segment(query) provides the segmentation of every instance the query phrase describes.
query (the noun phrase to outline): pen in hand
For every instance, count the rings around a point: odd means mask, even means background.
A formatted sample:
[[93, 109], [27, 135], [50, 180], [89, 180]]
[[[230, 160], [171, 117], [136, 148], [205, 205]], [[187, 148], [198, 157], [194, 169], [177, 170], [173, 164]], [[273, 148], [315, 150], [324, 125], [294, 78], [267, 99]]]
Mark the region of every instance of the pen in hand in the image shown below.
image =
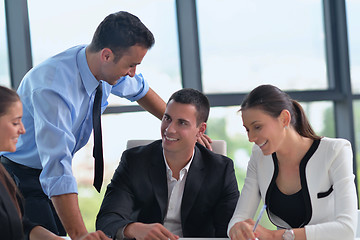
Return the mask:
[[253, 229], [253, 231], [254, 233], [256, 229], [258, 224], [259, 224], [259, 222], [263, 214], [265, 209], [266, 209], [266, 204], [264, 204], [258, 216], [254, 226]]

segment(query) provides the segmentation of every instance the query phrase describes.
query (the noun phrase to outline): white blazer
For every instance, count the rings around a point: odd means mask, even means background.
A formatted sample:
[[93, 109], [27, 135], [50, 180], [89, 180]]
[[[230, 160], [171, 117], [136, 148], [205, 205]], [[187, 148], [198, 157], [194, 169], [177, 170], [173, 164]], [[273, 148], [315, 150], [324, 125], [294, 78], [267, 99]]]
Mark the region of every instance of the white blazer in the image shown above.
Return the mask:
[[[357, 196], [354, 182], [352, 149], [349, 141], [342, 139], [335, 139], [323, 137], [319, 142], [318, 147], [315, 141], [312, 146], [314, 153], [307, 161], [302, 161], [300, 165], [300, 175], [302, 188], [304, 193], [304, 197], [306, 212], [306, 218], [304, 222], [307, 240], [334, 240], [345, 239], [353, 240], [355, 236], [357, 221]], [[254, 217], [261, 199], [268, 205], [268, 201], [267, 190], [274, 184], [276, 179], [274, 175], [277, 171], [277, 161], [273, 159], [272, 155], [265, 156], [257, 145], [254, 145], [251, 157], [248, 165], [246, 179], [238, 201], [237, 206], [228, 227], [228, 232], [235, 223], [241, 221]], [[267, 209], [269, 219], [279, 228], [291, 228], [288, 224], [278, 217], [273, 214]]]

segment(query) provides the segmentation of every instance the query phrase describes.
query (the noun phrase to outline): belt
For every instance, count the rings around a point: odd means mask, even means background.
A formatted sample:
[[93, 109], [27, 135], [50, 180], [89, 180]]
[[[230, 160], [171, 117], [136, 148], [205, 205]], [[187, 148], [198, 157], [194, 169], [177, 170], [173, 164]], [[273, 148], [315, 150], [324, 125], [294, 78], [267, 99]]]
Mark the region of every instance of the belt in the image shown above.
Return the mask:
[[34, 171], [39, 172], [41, 172], [41, 169], [37, 169], [26, 166], [15, 162], [2, 155], [1, 157], [0, 155], [0, 159], [2, 164], [15, 166], [22, 169]]

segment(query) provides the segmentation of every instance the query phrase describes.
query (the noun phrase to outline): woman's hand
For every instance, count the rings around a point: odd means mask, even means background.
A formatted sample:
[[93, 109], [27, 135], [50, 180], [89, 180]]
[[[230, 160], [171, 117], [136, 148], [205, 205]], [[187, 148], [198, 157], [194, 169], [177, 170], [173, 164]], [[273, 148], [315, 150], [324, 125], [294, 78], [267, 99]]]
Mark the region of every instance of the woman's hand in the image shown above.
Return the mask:
[[[258, 224], [255, 231], [255, 236], [260, 240], [271, 240], [276, 239], [275, 235], [275, 231], [270, 230], [265, 228], [259, 224]], [[252, 219], [248, 219], [244, 221], [252, 226], [252, 230], [255, 223]]]
[[256, 234], [252, 231], [255, 223], [254, 222], [252, 219], [247, 219], [247, 220], [239, 222], [238, 222], [230, 229], [229, 234], [231, 240], [243, 240], [256, 239]]

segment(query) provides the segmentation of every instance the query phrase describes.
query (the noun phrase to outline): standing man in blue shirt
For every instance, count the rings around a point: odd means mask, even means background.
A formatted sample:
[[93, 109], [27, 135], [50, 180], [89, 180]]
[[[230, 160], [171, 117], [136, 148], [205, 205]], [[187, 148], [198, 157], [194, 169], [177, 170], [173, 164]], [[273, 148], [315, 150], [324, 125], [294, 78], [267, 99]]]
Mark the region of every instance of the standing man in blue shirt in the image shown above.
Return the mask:
[[166, 107], [165, 103], [150, 87], [141, 74], [135, 74], [137, 66], [154, 43], [154, 36], [137, 17], [127, 12], [117, 12], [106, 17], [99, 25], [90, 44], [86, 46], [76, 46], [48, 59], [28, 72], [23, 79], [17, 91], [24, 105], [23, 122], [27, 133], [18, 139], [17, 151], [13, 153], [6, 153], [1, 157], [1, 161], [16, 181], [25, 199], [25, 214], [33, 221], [43, 225], [56, 234], [63, 235], [67, 232], [72, 239], [109, 239], [100, 231], [88, 234], [79, 209], [77, 183], [73, 175], [71, 166], [73, 155], [87, 143], [92, 130], [94, 97], [100, 82], [103, 91], [101, 106], [102, 113], [108, 105], [107, 98], [111, 93], [132, 101], [136, 101], [146, 110], [161, 120]]

